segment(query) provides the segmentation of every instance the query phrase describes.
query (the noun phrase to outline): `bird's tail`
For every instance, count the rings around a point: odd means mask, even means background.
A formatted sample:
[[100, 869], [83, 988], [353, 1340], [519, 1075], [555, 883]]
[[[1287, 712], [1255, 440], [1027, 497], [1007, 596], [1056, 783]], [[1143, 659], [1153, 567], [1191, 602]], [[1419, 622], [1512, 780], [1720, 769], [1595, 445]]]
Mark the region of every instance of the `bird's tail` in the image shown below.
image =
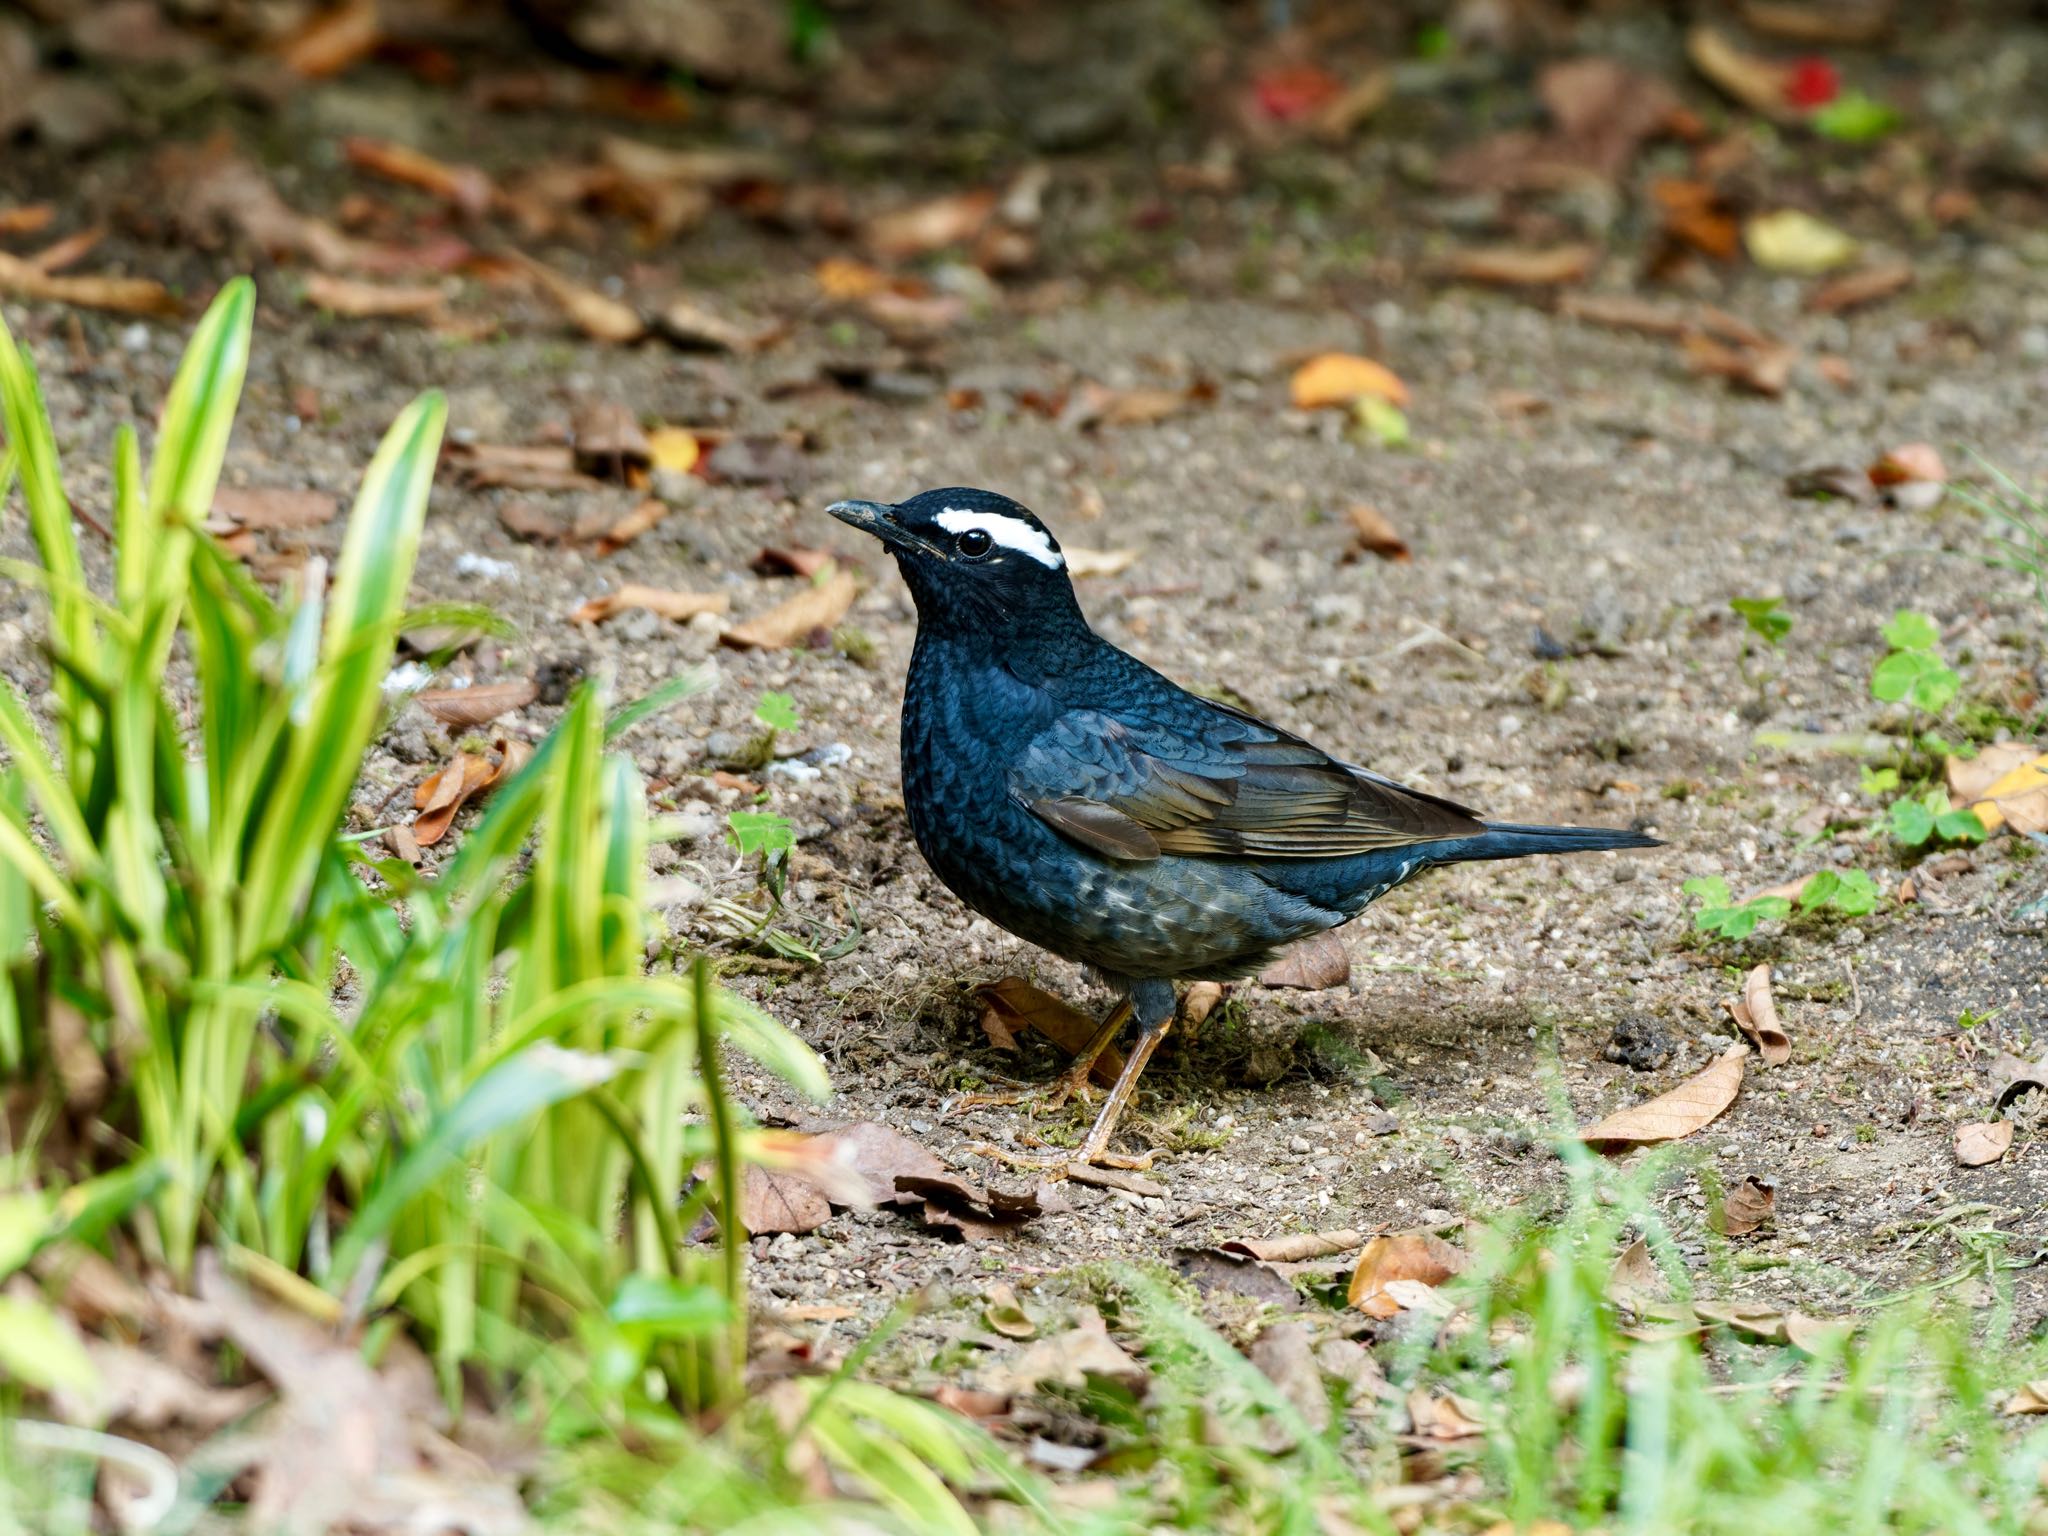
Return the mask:
[[1657, 839], [1636, 831], [1623, 829], [1487, 823], [1482, 834], [1442, 844], [1436, 861], [1444, 863], [1512, 858], [1532, 855], [1659, 847], [1663, 844]]

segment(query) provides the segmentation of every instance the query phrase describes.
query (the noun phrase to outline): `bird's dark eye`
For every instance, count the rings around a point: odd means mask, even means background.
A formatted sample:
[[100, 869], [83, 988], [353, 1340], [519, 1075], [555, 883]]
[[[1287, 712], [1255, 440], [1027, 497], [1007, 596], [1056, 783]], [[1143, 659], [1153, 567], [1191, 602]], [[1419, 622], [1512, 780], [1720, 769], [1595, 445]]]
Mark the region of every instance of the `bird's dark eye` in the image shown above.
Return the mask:
[[969, 528], [959, 534], [956, 540], [956, 550], [966, 558], [977, 559], [986, 555], [993, 546], [993, 538], [985, 529]]

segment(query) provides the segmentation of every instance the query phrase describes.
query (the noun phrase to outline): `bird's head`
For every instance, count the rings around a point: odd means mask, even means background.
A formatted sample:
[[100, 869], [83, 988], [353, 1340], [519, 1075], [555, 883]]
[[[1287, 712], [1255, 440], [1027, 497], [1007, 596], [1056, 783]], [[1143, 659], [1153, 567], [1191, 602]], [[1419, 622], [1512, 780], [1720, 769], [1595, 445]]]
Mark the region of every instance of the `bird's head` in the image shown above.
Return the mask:
[[928, 490], [895, 505], [855, 500], [836, 502], [827, 510], [841, 521], [876, 536], [896, 559], [917, 604], [921, 623], [945, 628], [1009, 630], [1019, 624], [1078, 613], [1064, 557], [1054, 536], [1030, 510], [1012, 499], [984, 490], [957, 487]]

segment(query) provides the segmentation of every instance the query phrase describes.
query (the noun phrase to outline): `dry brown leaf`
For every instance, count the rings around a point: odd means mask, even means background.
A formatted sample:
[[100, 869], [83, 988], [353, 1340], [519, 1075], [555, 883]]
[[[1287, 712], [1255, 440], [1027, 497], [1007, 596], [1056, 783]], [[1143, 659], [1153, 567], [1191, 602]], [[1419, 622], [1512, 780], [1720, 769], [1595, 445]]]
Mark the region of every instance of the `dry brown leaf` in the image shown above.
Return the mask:
[[425, 690], [413, 696], [414, 701], [440, 722], [459, 728], [475, 728], [531, 703], [538, 694], [537, 685], [530, 678], [467, 687]]
[[1375, 1318], [1391, 1318], [1402, 1309], [1402, 1299], [1387, 1288], [1397, 1281], [1413, 1281], [1432, 1288], [1464, 1271], [1468, 1261], [1463, 1251], [1429, 1233], [1402, 1233], [1377, 1237], [1367, 1244], [1354, 1267], [1347, 1295], [1349, 1305]]
[[195, 239], [210, 240], [225, 225], [272, 257], [299, 256], [326, 270], [361, 266], [366, 248], [323, 220], [299, 214], [285, 203], [261, 168], [240, 153], [224, 134], [201, 146], [179, 146], [165, 151], [156, 162], [157, 180], [169, 196], [174, 220]]
[[[2037, 754], [2031, 744], [2005, 743], [1987, 748], [1971, 763], [1949, 758], [1949, 776], [1952, 787], [1960, 779], [1973, 788], [1956, 790], [1957, 798], [1968, 802], [1988, 832], [2008, 824], [2021, 833], [2048, 832], [2048, 755]], [[1986, 773], [1999, 766], [2004, 769], [1983, 783]], [[1989, 761], [1989, 767], [1975, 767]]]
[[820, 262], [814, 270], [814, 279], [825, 298], [840, 301], [860, 300], [889, 289], [893, 281], [885, 272], [849, 258], [833, 257]]
[[346, 0], [331, 9], [314, 12], [279, 45], [279, 57], [286, 68], [307, 79], [325, 79], [342, 73], [375, 51], [381, 36], [377, 0]]
[[1906, 443], [1887, 452], [1869, 467], [1868, 476], [1874, 486], [1885, 488], [1916, 482], [1945, 484], [1949, 477], [1939, 451], [1929, 443]]
[[1806, 309], [1815, 314], [1835, 314], [1888, 298], [1910, 287], [1915, 279], [1915, 270], [1909, 262], [1897, 261], [1879, 264], [1833, 278], [1817, 286], [1807, 299]]
[[[1320, 1434], [1330, 1426], [1332, 1411], [1330, 1397], [1317, 1362], [1308, 1324], [1298, 1319], [1284, 1319], [1267, 1324], [1247, 1352], [1252, 1363], [1277, 1388], [1312, 1432]], [[1276, 1450], [1285, 1448], [1293, 1438], [1277, 1423], [1267, 1442]]]
[[440, 288], [426, 285], [390, 285], [314, 272], [306, 274], [302, 290], [306, 302], [314, 307], [350, 318], [417, 318], [438, 315], [445, 303], [445, 295]]
[[1326, 1232], [1289, 1234], [1272, 1238], [1230, 1239], [1218, 1245], [1224, 1252], [1242, 1254], [1265, 1262], [1296, 1263], [1348, 1252], [1361, 1247], [1368, 1241], [1362, 1233], [1350, 1228]]
[[811, 1127], [825, 1145], [833, 1161], [866, 1182], [867, 1204], [919, 1204], [925, 1196], [900, 1190], [897, 1180], [903, 1177], [942, 1178], [947, 1174], [944, 1165], [926, 1148], [890, 1128], [871, 1121]]
[[1411, 562], [1412, 552], [1389, 520], [1376, 508], [1366, 503], [1354, 503], [1346, 511], [1354, 534], [1353, 550], [1367, 552], [1383, 559], [1399, 563]]
[[1694, 1302], [1692, 1310], [1697, 1321], [1710, 1327], [1721, 1326], [1769, 1342], [1784, 1340], [1787, 1316], [1782, 1310], [1764, 1302], [1738, 1302], [1704, 1299]]
[[631, 510], [608, 526], [596, 543], [596, 554], [611, 555], [636, 540], [666, 517], [670, 506], [658, 498], [649, 497], [641, 500]]
[[1213, 398], [1214, 387], [1200, 383], [1185, 389], [1147, 388], [1120, 390], [1085, 380], [1071, 392], [1059, 416], [1061, 426], [1084, 431], [1100, 426], [1151, 425], [1180, 413], [1194, 404]]
[[1076, 579], [1087, 577], [1107, 577], [1121, 574], [1134, 564], [1139, 554], [1138, 549], [1129, 547], [1101, 550], [1078, 546], [1065, 546], [1063, 550], [1069, 576]]
[[316, 490], [273, 487], [221, 487], [215, 493], [212, 514], [207, 523], [207, 531], [219, 534], [238, 528], [261, 531], [302, 530], [325, 525], [337, 515], [340, 502], [333, 495]]
[[1370, 69], [1316, 112], [1313, 125], [1317, 135], [1334, 142], [1349, 138], [1359, 125], [1380, 111], [1391, 97], [1394, 80], [1393, 69], [1381, 64]]
[[1775, 1182], [1750, 1175], [1733, 1189], [1710, 1215], [1710, 1225], [1723, 1236], [1740, 1237], [1753, 1233], [1774, 1214], [1776, 1189]]
[[1998, 1120], [1964, 1125], [1955, 1133], [1954, 1152], [1956, 1162], [1962, 1167], [1979, 1167], [1999, 1161], [2010, 1148], [2014, 1138], [2014, 1125], [2010, 1121]]
[[1409, 1392], [1406, 1402], [1413, 1433], [1424, 1438], [1440, 1440], [1460, 1440], [1484, 1434], [1485, 1427], [1479, 1407], [1470, 1400], [1453, 1393], [1440, 1392], [1418, 1385]]
[[510, 258], [576, 325], [595, 340], [618, 344], [632, 343], [645, 335], [645, 325], [634, 308], [573, 280], [535, 259], [514, 252]]
[[402, 824], [394, 824], [385, 829], [383, 836], [387, 850], [395, 857], [416, 869], [422, 865], [423, 857], [416, 836], [411, 828]]
[[1298, 410], [1331, 407], [1351, 408], [1359, 398], [1372, 397], [1405, 408], [1410, 398], [1406, 385], [1385, 366], [1373, 360], [1351, 354], [1327, 353], [1311, 358], [1296, 369], [1290, 380], [1290, 400]]
[[1776, 120], [1788, 120], [1797, 115], [1789, 95], [1792, 71], [1785, 65], [1744, 52], [1713, 26], [1702, 24], [1690, 29], [1686, 42], [1688, 59], [1704, 78], [1745, 107]]
[[1646, 1240], [1638, 1235], [1617, 1258], [1610, 1272], [1607, 1287], [1609, 1297], [1635, 1309], [1669, 1297], [1669, 1287], [1665, 1276], [1652, 1257]]
[[821, 631], [828, 632], [839, 623], [851, 605], [858, 589], [854, 574], [844, 567], [834, 567], [830, 573], [807, 585], [803, 590], [765, 613], [727, 629], [720, 638], [724, 644], [741, 649], [783, 649], [802, 644]]
[[1348, 984], [1351, 972], [1349, 952], [1334, 932], [1326, 932], [1291, 946], [1259, 973], [1257, 980], [1262, 986], [1303, 990], [1324, 990]]
[[722, 614], [728, 610], [729, 600], [724, 593], [705, 594], [680, 592], [629, 582], [614, 590], [588, 600], [570, 615], [570, 622], [580, 624], [601, 622], [629, 609], [644, 609], [679, 623], [686, 622], [700, 614]]
[[1720, 1115], [1734, 1102], [1741, 1086], [1749, 1047], [1745, 1044], [1732, 1047], [1705, 1069], [1668, 1092], [1636, 1105], [1619, 1110], [1580, 1132], [1580, 1139], [1600, 1151], [1618, 1151], [1641, 1145], [1678, 1139], [1692, 1134]]
[[2048, 1414], [2048, 1379], [2029, 1381], [2007, 1399], [2002, 1408], [2003, 1413], [2016, 1416]]
[[793, 545], [789, 546], [764, 546], [751, 561], [751, 569], [762, 576], [794, 575], [811, 579], [833, 562], [835, 557], [821, 549]]
[[55, 273], [75, 264], [99, 245], [106, 238], [107, 230], [102, 225], [82, 230], [59, 240], [26, 258], [29, 264], [45, 274]]
[[635, 412], [619, 401], [599, 399], [584, 402], [576, 409], [571, 426], [574, 466], [583, 472], [617, 480], [625, 479], [628, 468], [644, 468], [650, 460], [650, 445]]
[[983, 1389], [1014, 1396], [1047, 1384], [1083, 1388], [1089, 1376], [1103, 1377], [1141, 1396], [1150, 1380], [1147, 1369], [1112, 1340], [1101, 1317], [1093, 1308], [1082, 1308], [1077, 1327], [1046, 1338], [987, 1368], [981, 1373]]
[[[994, 1044], [1006, 1038], [1014, 1050], [1017, 1031], [1030, 1028], [1072, 1057], [1084, 1049], [1097, 1032], [1098, 1022], [1051, 994], [1018, 977], [1007, 977], [976, 990], [976, 997], [983, 1004], [982, 1027]], [[1123, 1065], [1123, 1057], [1113, 1043], [1099, 1055], [1090, 1078], [1105, 1087], [1114, 1085]]]
[[[573, 451], [566, 445], [548, 444], [526, 445], [453, 443], [447, 451], [448, 460], [471, 487], [540, 490], [600, 491], [603, 483], [575, 469]], [[560, 537], [559, 533], [540, 533], [506, 517], [503, 507], [500, 516], [512, 530], [528, 537]], [[560, 519], [548, 519], [550, 528], [561, 528]]]
[[798, 1171], [767, 1168], [751, 1163], [744, 1170], [740, 1193], [740, 1219], [746, 1233], [802, 1233], [812, 1231], [831, 1217], [831, 1202], [815, 1182]]
[[655, 317], [654, 326], [661, 336], [679, 347], [718, 350], [744, 354], [759, 351], [784, 334], [784, 327], [734, 321], [682, 297], [667, 303]]
[[1561, 286], [1579, 282], [1589, 275], [1598, 259], [1599, 249], [1589, 244], [1572, 244], [1542, 248], [1491, 247], [1461, 249], [1448, 254], [1438, 270], [1456, 280], [1514, 287]]
[[1781, 396], [1788, 385], [1797, 354], [1792, 348], [1772, 342], [1761, 346], [1728, 345], [1702, 333], [1688, 332], [1682, 339], [1689, 365], [1699, 374], [1727, 379], [1731, 384], [1752, 393], [1768, 397]]
[[1732, 210], [1718, 188], [1706, 182], [1666, 178], [1651, 183], [1651, 196], [1661, 209], [1664, 232], [1678, 243], [1722, 261], [1731, 260], [1740, 250], [1741, 230]]
[[55, 218], [56, 210], [54, 203], [19, 204], [0, 207], [0, 238], [39, 233], [50, 225]]
[[991, 1283], [984, 1293], [983, 1322], [998, 1335], [1017, 1340], [1031, 1339], [1040, 1328], [1024, 1308], [1013, 1287], [1006, 1282], [999, 1280]]
[[530, 744], [501, 737], [493, 745], [496, 761], [471, 753], [460, 753], [449, 765], [423, 781], [413, 796], [417, 814], [411, 830], [418, 846], [430, 846], [444, 838], [463, 804], [479, 797], [516, 772], [533, 755]]
[[412, 147], [387, 140], [352, 135], [343, 141], [343, 156], [352, 165], [381, 177], [428, 192], [472, 217], [488, 212], [496, 196], [490, 176], [477, 166], [446, 163]]
[[147, 316], [176, 316], [183, 307], [164, 285], [154, 279], [83, 275], [51, 275], [28, 261], [0, 252], [0, 293], [80, 307]]
[[994, 190], [983, 189], [936, 198], [874, 217], [865, 225], [862, 236], [865, 246], [884, 260], [900, 260], [973, 240], [987, 226], [997, 207], [998, 195]]
[[1985, 745], [1972, 759], [1950, 756], [1945, 759], [1945, 778], [1950, 795], [1955, 802], [1965, 804], [1985, 799], [1993, 785], [2016, 769], [2040, 760], [2042, 755], [2038, 746], [2031, 742], [2008, 741]]
[[1785, 1322], [1786, 1342], [1811, 1357], [1833, 1349], [1857, 1326], [1853, 1318], [1818, 1318], [1796, 1311], [1787, 1316]]
[[[1742, 1035], [1757, 1049], [1766, 1066], [1779, 1066], [1788, 1062], [1791, 1052], [1789, 1037], [1780, 1024], [1770, 986], [1770, 966], [1766, 963], [1754, 967], [1745, 977], [1743, 997], [1723, 1002]], [[1794, 894], [1812, 879], [1811, 875], [1798, 883]]]
[[1808, 46], [1862, 46], [1882, 41], [1892, 28], [1895, 8], [1892, 0], [1871, 0], [1847, 4], [1834, 0], [1812, 5], [1799, 0], [1740, 0], [1737, 8], [1744, 23], [1759, 33]]
[[1198, 981], [1189, 986], [1182, 996], [1178, 1021], [1184, 1032], [1191, 1033], [1199, 1028], [1222, 1002], [1225, 995], [1224, 985], [1214, 981]]

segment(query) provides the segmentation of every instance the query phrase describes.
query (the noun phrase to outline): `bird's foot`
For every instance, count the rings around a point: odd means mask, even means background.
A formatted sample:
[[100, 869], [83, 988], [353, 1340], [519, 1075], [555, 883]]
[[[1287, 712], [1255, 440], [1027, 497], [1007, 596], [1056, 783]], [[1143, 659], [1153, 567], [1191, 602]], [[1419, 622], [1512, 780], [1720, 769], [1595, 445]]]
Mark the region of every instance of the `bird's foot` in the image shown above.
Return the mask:
[[1050, 1115], [1061, 1111], [1071, 1099], [1086, 1103], [1095, 1098], [1095, 1090], [1089, 1085], [1086, 1070], [1078, 1074], [1068, 1071], [1049, 1084], [1021, 1085], [1012, 1091], [964, 1093], [947, 1100], [940, 1111], [943, 1116], [978, 1108], [1029, 1105], [1034, 1115]]

